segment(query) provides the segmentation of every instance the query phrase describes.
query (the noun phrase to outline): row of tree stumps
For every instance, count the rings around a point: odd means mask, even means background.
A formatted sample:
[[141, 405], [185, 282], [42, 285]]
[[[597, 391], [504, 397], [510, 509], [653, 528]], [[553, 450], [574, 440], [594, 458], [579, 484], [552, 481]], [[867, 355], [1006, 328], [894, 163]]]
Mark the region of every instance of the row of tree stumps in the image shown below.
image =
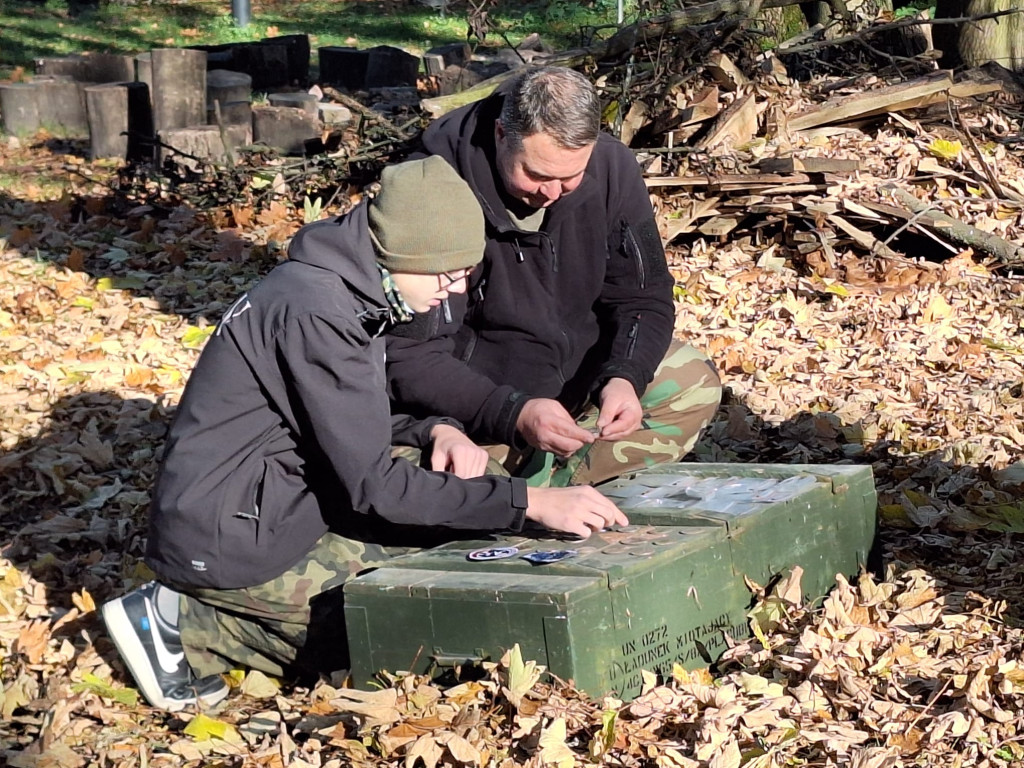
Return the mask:
[[103, 54], [41, 59], [36, 62], [37, 73], [23, 82], [0, 84], [0, 119], [7, 134], [30, 135], [42, 128], [64, 137], [90, 139], [90, 157], [162, 161], [163, 156], [173, 152], [187, 160], [231, 160], [234, 148], [258, 141], [287, 154], [302, 154], [307, 143], [321, 137], [323, 124], [344, 124], [352, 115], [336, 105], [320, 104], [315, 96], [301, 90], [268, 94], [268, 104], [253, 106], [253, 75], [226, 69], [208, 69], [209, 64], [216, 65], [218, 52], [176, 48], [160, 49], [136, 55]]

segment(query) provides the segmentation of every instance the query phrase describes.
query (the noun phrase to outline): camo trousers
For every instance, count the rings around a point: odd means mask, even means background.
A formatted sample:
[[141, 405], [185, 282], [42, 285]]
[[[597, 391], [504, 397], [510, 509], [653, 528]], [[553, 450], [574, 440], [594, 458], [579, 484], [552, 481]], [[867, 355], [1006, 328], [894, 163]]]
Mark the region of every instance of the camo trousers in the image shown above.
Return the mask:
[[342, 586], [350, 578], [397, 556], [415, 551], [409, 547], [389, 547], [347, 539], [334, 533], [326, 533], [299, 563], [270, 582], [249, 588], [223, 590], [190, 588], [181, 594], [179, 624], [187, 660], [199, 677], [226, 672], [239, 667], [256, 669], [273, 676], [308, 675], [348, 668], [348, 653], [342, 602]]
[[[679, 461], [693, 449], [699, 435], [717, 411], [722, 395], [721, 381], [713, 364], [705, 355], [694, 348], [674, 341], [640, 400], [643, 411], [641, 428], [625, 439], [614, 442], [594, 441], [566, 459], [535, 450], [520, 457], [510, 456], [505, 463], [513, 475], [526, 478], [528, 485], [537, 487], [594, 484], [658, 463]], [[584, 428], [595, 428], [599, 413], [596, 406], [590, 405], [577, 416], [577, 423]]]

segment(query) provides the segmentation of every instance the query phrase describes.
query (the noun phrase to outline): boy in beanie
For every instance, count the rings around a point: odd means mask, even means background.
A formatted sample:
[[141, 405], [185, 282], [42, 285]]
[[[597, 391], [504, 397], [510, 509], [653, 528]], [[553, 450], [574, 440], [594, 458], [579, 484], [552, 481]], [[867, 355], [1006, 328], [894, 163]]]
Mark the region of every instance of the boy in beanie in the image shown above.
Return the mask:
[[[276, 676], [343, 669], [347, 658], [340, 588], [348, 578], [391, 557], [473, 531], [520, 530], [526, 520], [579, 537], [627, 520], [609, 501], [591, 488], [527, 489], [522, 479], [478, 475], [484, 464], [454, 457], [484, 454], [466, 438], [459, 423], [449, 418], [416, 419], [391, 414], [385, 389], [383, 332], [465, 290], [468, 273], [480, 260], [484, 245], [484, 219], [473, 193], [442, 158], [426, 158], [385, 169], [379, 194], [342, 217], [305, 226], [292, 241], [288, 259], [227, 310], [193, 370], [171, 428], [153, 497], [146, 561], [159, 579], [102, 606], [103, 619], [121, 656], [150, 705], [172, 711], [194, 704], [214, 705], [228, 693], [221, 674], [242, 665]], [[392, 444], [425, 449], [432, 471], [391, 456]], [[463, 478], [443, 470], [458, 464]]]

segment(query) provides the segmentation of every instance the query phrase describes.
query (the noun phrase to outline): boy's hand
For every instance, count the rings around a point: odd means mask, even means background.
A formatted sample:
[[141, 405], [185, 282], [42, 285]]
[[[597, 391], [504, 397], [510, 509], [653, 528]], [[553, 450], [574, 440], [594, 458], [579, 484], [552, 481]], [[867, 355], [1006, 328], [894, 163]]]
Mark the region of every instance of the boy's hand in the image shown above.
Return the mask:
[[576, 535], [585, 539], [592, 533], [614, 525], [628, 525], [628, 519], [610, 500], [589, 486], [574, 486], [563, 488], [528, 488], [528, 506], [525, 517], [550, 529]]
[[439, 424], [432, 428], [433, 445], [430, 460], [432, 470], [450, 472], [461, 478], [466, 479], [482, 476], [486, 472], [489, 456], [486, 451], [478, 446], [466, 435], [454, 427], [444, 424]]

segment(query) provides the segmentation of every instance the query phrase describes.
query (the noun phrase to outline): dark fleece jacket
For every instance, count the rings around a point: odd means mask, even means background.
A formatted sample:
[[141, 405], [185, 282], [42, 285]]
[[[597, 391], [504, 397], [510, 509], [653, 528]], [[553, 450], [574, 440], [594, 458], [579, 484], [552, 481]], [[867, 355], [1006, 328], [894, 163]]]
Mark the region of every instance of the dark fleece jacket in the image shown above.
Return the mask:
[[388, 337], [388, 383], [396, 410], [421, 415], [443, 414], [460, 420], [478, 441], [517, 444], [515, 422], [525, 402], [532, 397], [558, 398], [571, 411], [578, 411], [610, 377], [626, 378], [642, 395], [669, 346], [674, 325], [673, 286], [642, 175], [630, 150], [611, 136], [600, 135], [579, 188], [548, 207], [539, 233], [519, 230], [512, 222], [504, 205], [495, 159], [495, 124], [505, 95], [500, 91], [485, 100], [454, 111], [432, 124], [422, 137], [426, 152], [444, 157], [474, 189], [487, 219], [487, 243], [483, 264], [474, 272], [467, 296], [452, 296], [445, 307], [420, 316], [410, 325], [393, 328]]
[[383, 333], [390, 317], [368, 233], [364, 204], [345, 217], [304, 227], [294, 239], [287, 260], [229, 308], [204, 350], [187, 385], [170, 432], [152, 506], [147, 562], [163, 580], [173, 584], [218, 588], [238, 588], [260, 584], [280, 575], [306, 554], [328, 529], [353, 539], [408, 544], [410, 532], [426, 540], [425, 526], [479, 530], [520, 529], [527, 503], [524, 483], [494, 476], [464, 481], [451, 474], [427, 471], [390, 455], [391, 443], [424, 446], [437, 419], [422, 421], [391, 415], [385, 386]]

